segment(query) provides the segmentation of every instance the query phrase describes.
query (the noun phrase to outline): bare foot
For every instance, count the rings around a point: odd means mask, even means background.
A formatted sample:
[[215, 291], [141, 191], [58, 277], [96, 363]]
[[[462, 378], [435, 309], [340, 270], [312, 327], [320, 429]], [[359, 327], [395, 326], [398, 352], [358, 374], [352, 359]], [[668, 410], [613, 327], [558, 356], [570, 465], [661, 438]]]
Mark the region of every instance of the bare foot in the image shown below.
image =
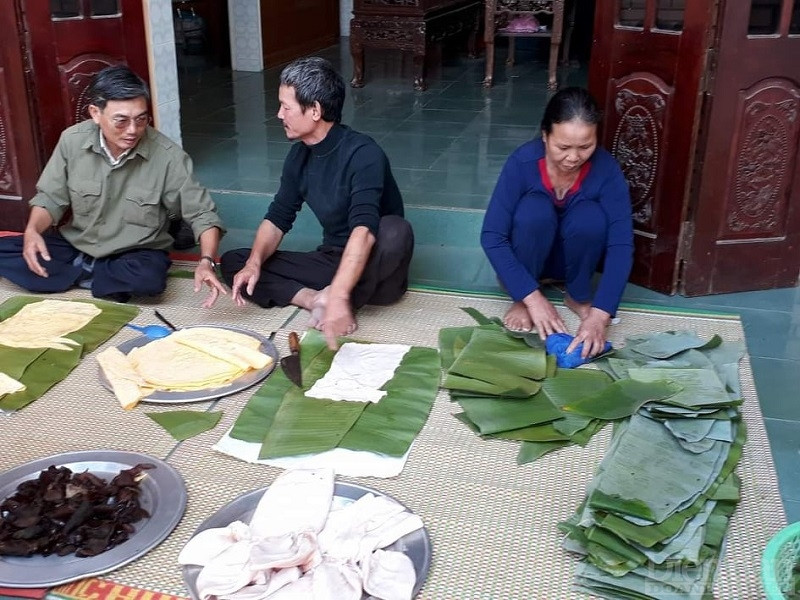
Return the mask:
[[533, 326], [533, 323], [526, 307], [523, 302], [519, 301], [513, 303], [503, 318], [503, 323], [508, 329], [516, 331], [530, 331]]
[[318, 330], [322, 331], [324, 326], [325, 311], [327, 303], [328, 287], [316, 293], [311, 303], [308, 326], [316, 328]]
[[591, 301], [583, 302], [579, 302], [573, 299], [567, 294], [564, 299], [565, 305], [582, 320], [587, 318], [591, 310]]

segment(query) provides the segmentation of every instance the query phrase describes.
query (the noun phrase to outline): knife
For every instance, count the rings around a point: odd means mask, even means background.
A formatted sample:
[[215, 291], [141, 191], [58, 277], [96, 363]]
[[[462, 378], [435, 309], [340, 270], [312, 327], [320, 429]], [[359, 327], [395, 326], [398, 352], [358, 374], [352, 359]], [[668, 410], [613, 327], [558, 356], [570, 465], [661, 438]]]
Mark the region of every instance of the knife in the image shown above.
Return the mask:
[[281, 358], [281, 365], [284, 372], [288, 379], [298, 387], [302, 387], [302, 372], [300, 360], [300, 344], [297, 332], [291, 331], [288, 337], [290, 355]]

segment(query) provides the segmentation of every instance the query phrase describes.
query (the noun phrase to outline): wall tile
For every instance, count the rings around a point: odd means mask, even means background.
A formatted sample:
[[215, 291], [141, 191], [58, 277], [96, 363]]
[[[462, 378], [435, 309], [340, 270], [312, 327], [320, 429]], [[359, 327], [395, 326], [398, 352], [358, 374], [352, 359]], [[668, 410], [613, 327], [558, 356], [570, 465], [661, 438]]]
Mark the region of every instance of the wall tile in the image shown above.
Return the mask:
[[178, 100], [174, 100], [166, 103], [158, 104], [157, 108], [159, 119], [158, 130], [180, 145], [182, 145], [181, 129], [180, 124], [180, 104]]
[[263, 71], [263, 60], [260, 18], [260, 6], [258, 0], [229, 0], [229, 18], [231, 26], [231, 31], [235, 32], [231, 37], [231, 59], [233, 69], [241, 71]]

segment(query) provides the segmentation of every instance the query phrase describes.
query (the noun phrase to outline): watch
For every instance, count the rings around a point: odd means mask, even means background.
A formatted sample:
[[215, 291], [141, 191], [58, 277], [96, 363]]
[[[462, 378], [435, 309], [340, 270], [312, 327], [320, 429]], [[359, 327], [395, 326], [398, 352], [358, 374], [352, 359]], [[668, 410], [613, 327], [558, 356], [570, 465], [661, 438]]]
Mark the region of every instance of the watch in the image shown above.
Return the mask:
[[210, 264], [213, 271], [217, 268], [217, 264], [213, 257], [212, 257], [208, 255], [202, 255], [199, 260], [208, 260]]

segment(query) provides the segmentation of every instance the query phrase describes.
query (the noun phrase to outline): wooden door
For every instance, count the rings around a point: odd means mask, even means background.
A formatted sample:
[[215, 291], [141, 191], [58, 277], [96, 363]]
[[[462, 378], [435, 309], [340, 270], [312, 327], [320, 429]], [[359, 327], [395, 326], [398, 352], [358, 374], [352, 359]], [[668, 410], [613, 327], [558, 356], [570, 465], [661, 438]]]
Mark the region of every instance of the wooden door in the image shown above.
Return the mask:
[[50, 154], [63, 129], [88, 117], [86, 89], [93, 75], [109, 64], [126, 63], [145, 80], [149, 77], [142, 0], [24, 0], [33, 68], [33, 80], [40, 118], [40, 131], [45, 153]]
[[339, 42], [339, 0], [306, 0], [287, 2], [276, 2], [272, 0], [261, 0], [261, 15], [263, 55], [265, 68], [283, 64], [301, 56], [308, 55]]
[[707, 58], [711, 40], [717, 0], [610, 0], [596, 3], [594, 42], [590, 64], [589, 87], [605, 112], [601, 142], [619, 160], [631, 187], [635, 236], [635, 258], [631, 282], [671, 294], [676, 290], [681, 227], [685, 216]]
[[0, 11], [0, 31], [5, 32], [0, 38], [0, 230], [23, 231], [27, 217], [28, 209], [27, 200], [35, 193], [35, 185], [41, 166], [32, 102], [27, 93], [26, 71], [27, 67], [24, 49], [19, 42], [24, 27], [21, 8], [17, 1]]
[[797, 153], [800, 140], [800, 3], [796, 0], [725, 0], [721, 13], [716, 66], [702, 130], [705, 141], [698, 162], [703, 174], [697, 181], [689, 218], [694, 227], [688, 246], [682, 293], [694, 295], [783, 287], [796, 285], [800, 268], [800, 158]]
[[93, 75], [109, 64], [127, 63], [144, 78], [149, 78], [142, 0], [4, 0], [12, 6], [0, 10], [0, 50], [3, 60], [0, 64], [0, 230], [22, 231], [28, 214], [27, 200], [34, 194], [36, 180], [64, 128], [88, 117], [86, 89]]

